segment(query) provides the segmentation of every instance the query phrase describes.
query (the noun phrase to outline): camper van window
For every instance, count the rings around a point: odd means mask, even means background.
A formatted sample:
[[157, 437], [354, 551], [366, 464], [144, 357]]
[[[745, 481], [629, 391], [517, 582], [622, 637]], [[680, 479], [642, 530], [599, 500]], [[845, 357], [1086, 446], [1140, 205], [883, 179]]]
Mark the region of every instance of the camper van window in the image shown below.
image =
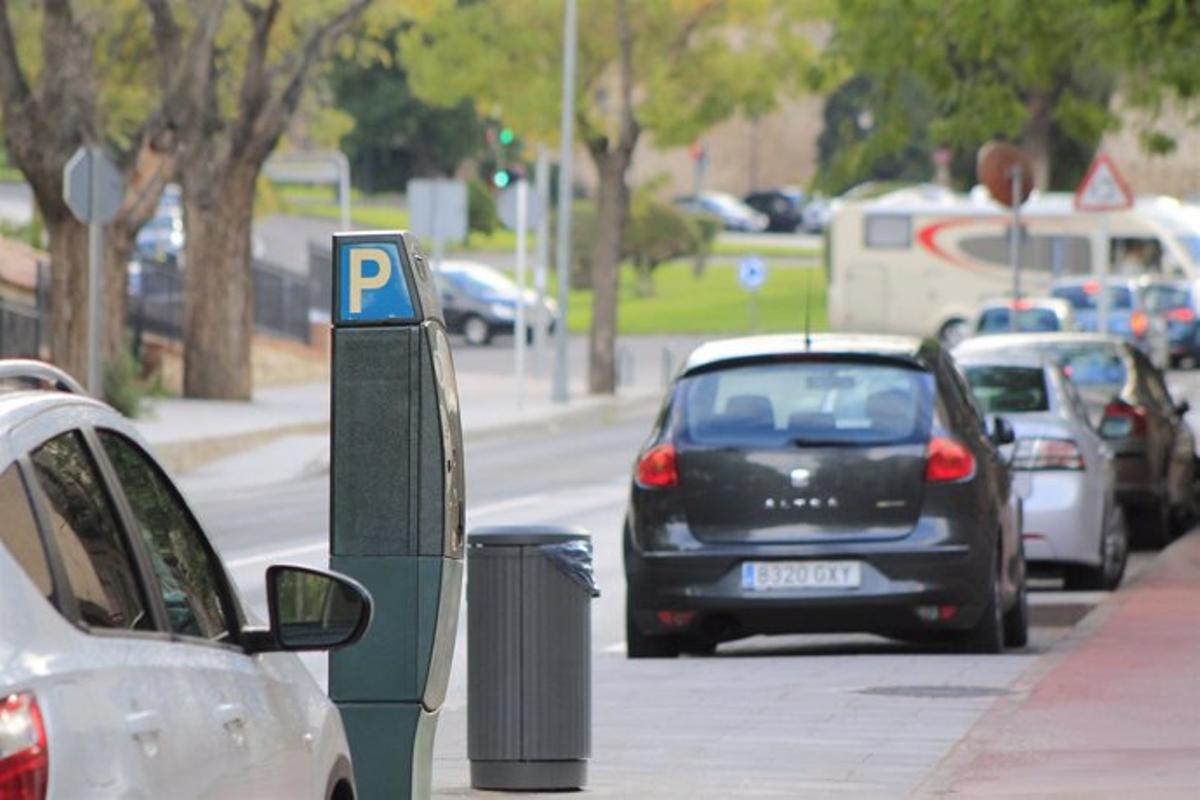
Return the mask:
[[908, 248], [911, 244], [911, 217], [907, 215], [873, 215], [865, 218], [864, 226], [865, 238], [865, 246], [871, 248]]
[[1114, 237], [1111, 241], [1111, 263], [1115, 271], [1121, 275], [1134, 277], [1147, 273], [1162, 273], [1162, 255], [1163, 251], [1161, 243], [1155, 238]]
[[[1091, 248], [1088, 239], [1082, 236], [1030, 234], [1025, 230], [1021, 245], [1021, 263], [1023, 268], [1046, 272], [1055, 278], [1070, 275], [1085, 274], [1091, 271]], [[971, 257], [998, 266], [1008, 267], [1010, 263], [1009, 236], [1007, 228], [1003, 234], [992, 234], [963, 237], [959, 247]]]

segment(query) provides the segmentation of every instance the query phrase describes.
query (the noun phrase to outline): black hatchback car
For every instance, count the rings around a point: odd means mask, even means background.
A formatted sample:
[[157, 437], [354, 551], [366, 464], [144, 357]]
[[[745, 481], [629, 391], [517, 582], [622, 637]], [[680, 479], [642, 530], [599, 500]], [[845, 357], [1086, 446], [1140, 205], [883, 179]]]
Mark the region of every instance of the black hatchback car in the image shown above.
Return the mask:
[[953, 360], [935, 340], [849, 335], [788, 336], [729, 339], [700, 346], [685, 364], [636, 463], [623, 543], [627, 590], [627, 652], [631, 659], [711, 652], [719, 642], [759, 634], [862, 631], [908, 639], [953, 641], [969, 651], [994, 652], [1026, 642], [1025, 566], [1020, 543], [1020, 504], [997, 445], [1012, 441], [1012, 427], [997, 417], [990, 432]]

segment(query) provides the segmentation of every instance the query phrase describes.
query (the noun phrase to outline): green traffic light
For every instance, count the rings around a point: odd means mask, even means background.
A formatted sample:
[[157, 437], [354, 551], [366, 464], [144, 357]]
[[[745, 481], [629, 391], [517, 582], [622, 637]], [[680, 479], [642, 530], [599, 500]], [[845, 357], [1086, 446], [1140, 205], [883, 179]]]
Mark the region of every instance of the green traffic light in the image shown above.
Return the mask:
[[511, 145], [515, 139], [515, 135], [512, 129], [506, 127], [501, 130], [499, 134], [499, 142], [505, 146]]
[[493, 182], [496, 187], [500, 188], [504, 188], [508, 186], [511, 180], [510, 173], [506, 170], [497, 170], [493, 176]]

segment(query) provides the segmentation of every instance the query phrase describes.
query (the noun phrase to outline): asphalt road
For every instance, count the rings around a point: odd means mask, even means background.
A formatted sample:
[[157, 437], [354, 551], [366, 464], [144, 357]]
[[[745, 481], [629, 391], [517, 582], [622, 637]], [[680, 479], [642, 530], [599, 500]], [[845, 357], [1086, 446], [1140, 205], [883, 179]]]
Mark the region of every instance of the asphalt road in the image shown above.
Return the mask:
[[[647, 414], [598, 426], [569, 429], [552, 434], [467, 442], [468, 528], [483, 524], [557, 523], [583, 526], [594, 534], [597, 579], [603, 595], [593, 603], [594, 743], [589, 796], [610, 798], [849, 797], [903, 797], [921, 781], [995, 699], [1041, 656], [1054, 650], [1070, 626], [1105, 595], [1064, 593], [1048, 582], [1033, 595], [1035, 625], [1029, 647], [1000, 656], [968, 656], [865, 636], [760, 638], [725, 646], [713, 658], [630, 662], [624, 658], [622, 576], [619, 537], [631, 460], [650, 425]], [[327, 564], [327, 475], [305, 475], [298, 461], [297, 478], [265, 485], [231, 469], [224, 480], [182, 481], [251, 607], [265, 616], [262, 573], [274, 561]], [[456, 659], [435, 749], [435, 797], [471, 797], [466, 749], [464, 625], [460, 625]], [[1199, 406], [1196, 375], [1175, 375], [1171, 381]], [[1134, 580], [1153, 554], [1137, 554], [1126, 578]], [[306, 659], [318, 680], [324, 680], [324, 658]], [[296, 453], [312, 452], [313, 439], [295, 439]]]

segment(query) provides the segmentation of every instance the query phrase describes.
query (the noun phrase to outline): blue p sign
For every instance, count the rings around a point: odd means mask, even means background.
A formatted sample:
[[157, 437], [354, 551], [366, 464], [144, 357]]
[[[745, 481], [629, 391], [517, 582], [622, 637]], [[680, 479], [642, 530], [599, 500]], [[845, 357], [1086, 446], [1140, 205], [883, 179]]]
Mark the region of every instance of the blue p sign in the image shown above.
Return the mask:
[[338, 323], [383, 323], [391, 321], [412, 321], [416, 315], [397, 244], [390, 241], [373, 242], [346, 242], [340, 244], [338, 258]]

